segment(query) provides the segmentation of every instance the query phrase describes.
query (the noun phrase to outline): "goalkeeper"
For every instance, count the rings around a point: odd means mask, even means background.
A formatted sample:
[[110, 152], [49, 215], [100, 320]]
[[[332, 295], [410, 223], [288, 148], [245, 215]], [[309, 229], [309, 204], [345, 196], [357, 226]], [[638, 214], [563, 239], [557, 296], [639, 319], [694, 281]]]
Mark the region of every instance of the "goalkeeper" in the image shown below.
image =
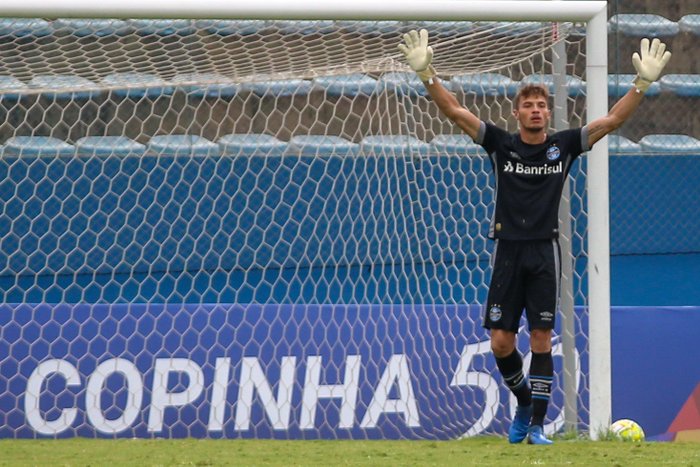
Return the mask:
[[[518, 443], [526, 439], [531, 444], [547, 445], [552, 443], [542, 431], [551, 392], [553, 373], [551, 337], [559, 300], [560, 263], [561, 255], [558, 240], [558, 207], [566, 177], [573, 161], [600, 139], [621, 126], [639, 106], [646, 90], [660, 75], [672, 55], [658, 39], [641, 41], [641, 54], [634, 53], [632, 59], [637, 74], [632, 88], [606, 114], [583, 127], [548, 134], [550, 115], [548, 90], [544, 86], [528, 85], [521, 88], [515, 97], [513, 114], [519, 124], [519, 132], [512, 134], [484, 121], [458, 103], [457, 99], [441, 84], [432, 65], [433, 51], [428, 44], [427, 30], [415, 31], [404, 34], [404, 41], [398, 46], [411, 68], [417, 73], [440, 110], [488, 153], [496, 176], [496, 203], [490, 226], [489, 237], [495, 240], [492, 275], [483, 324], [490, 331], [492, 351], [505, 382], [517, 399], [518, 404], [509, 432], [509, 442]], [[522, 358], [516, 347], [516, 337], [523, 310], [527, 318], [532, 356], [528, 379], [524, 374]]]

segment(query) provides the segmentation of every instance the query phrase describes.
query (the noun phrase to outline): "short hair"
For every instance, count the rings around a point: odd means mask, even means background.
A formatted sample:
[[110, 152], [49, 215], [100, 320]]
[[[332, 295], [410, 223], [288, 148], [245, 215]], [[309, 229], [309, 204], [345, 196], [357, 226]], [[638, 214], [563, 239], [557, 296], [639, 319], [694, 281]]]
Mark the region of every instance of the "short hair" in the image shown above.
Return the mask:
[[514, 99], [514, 107], [515, 109], [519, 108], [519, 105], [521, 98], [524, 99], [535, 96], [536, 97], [543, 97], [549, 104], [549, 92], [547, 87], [543, 85], [539, 84], [527, 84], [519, 89]]

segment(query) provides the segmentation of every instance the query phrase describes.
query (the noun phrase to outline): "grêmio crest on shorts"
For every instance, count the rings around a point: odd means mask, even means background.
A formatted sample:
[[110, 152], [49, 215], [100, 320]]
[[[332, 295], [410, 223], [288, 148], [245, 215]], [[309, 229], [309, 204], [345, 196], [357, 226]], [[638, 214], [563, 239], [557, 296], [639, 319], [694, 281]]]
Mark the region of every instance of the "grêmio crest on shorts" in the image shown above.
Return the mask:
[[587, 145], [588, 135], [586, 127], [560, 131], [547, 136], [543, 143], [534, 145], [524, 143], [521, 139], [519, 133], [509, 133], [492, 124], [482, 122], [476, 142], [484, 148], [489, 156], [495, 176], [496, 186], [495, 207], [489, 230], [489, 237], [513, 240], [527, 240], [557, 238], [559, 234], [558, 223], [558, 210], [564, 184], [574, 160], [583, 152], [588, 150]]

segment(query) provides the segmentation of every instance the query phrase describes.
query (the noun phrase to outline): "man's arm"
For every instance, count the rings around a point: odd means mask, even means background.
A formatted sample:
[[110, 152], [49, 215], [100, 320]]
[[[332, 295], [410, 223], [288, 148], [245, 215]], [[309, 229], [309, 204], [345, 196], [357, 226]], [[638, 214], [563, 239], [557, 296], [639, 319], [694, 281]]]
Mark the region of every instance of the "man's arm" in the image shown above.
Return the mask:
[[453, 94], [446, 89], [437, 79], [435, 70], [431, 64], [434, 50], [428, 45], [428, 32], [423, 28], [420, 32], [413, 30], [404, 35], [404, 42], [397, 46], [405, 56], [409, 65], [418, 75], [423, 82], [431, 97], [443, 114], [454, 122], [468, 135], [475, 140], [479, 130], [481, 122], [479, 118], [467, 109], [461, 106]]
[[593, 144], [618, 128], [630, 117], [639, 106], [643, 98], [643, 93], [639, 91], [636, 87], [633, 87], [611, 108], [606, 116], [597, 119], [587, 125], [588, 135], [588, 148], [592, 147]]
[[641, 40], [641, 56], [635, 52], [632, 58], [634, 67], [637, 71], [637, 75], [634, 81], [634, 87], [623, 96], [610, 110], [607, 115], [595, 120], [587, 125], [588, 135], [588, 144], [589, 148], [596, 142], [622, 125], [634, 112], [641, 103], [644, 93], [659, 76], [671, 57], [671, 53], [665, 50], [667, 46], [658, 39], [654, 39], [650, 44], [647, 38]]
[[460, 105], [455, 96], [442, 85], [439, 80], [433, 78], [432, 83], [428, 82], [423, 82], [433, 100], [444, 115], [456, 124], [469, 136], [475, 141], [482, 121], [474, 114], [467, 109]]

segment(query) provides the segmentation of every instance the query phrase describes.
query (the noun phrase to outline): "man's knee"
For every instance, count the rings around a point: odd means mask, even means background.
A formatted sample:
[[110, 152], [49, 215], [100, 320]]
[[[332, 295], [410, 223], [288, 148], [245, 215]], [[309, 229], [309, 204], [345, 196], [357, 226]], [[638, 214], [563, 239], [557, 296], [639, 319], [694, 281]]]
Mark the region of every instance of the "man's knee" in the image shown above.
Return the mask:
[[552, 329], [532, 329], [530, 333], [530, 347], [532, 352], [539, 353], [546, 353], [551, 351], [552, 347], [551, 341], [552, 333]]
[[505, 357], [511, 354], [515, 348], [515, 333], [503, 330], [493, 329], [491, 332], [491, 349], [495, 356], [501, 358]]

